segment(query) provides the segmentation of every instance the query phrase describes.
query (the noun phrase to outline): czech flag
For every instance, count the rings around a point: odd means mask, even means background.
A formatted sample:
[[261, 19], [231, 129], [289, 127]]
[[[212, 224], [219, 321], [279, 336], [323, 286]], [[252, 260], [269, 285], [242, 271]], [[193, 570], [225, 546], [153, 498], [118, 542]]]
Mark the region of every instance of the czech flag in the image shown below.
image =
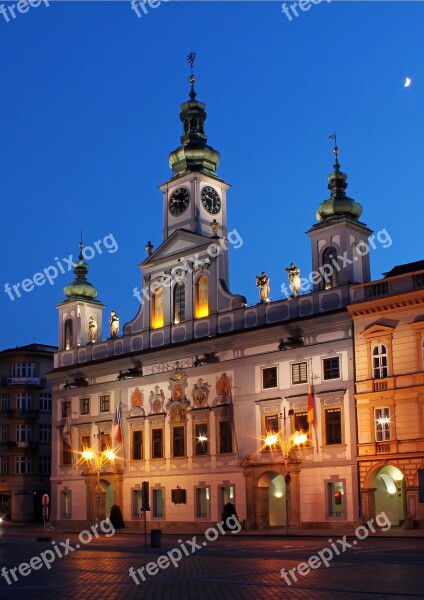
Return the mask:
[[118, 443], [122, 443], [121, 424], [121, 418], [119, 405], [116, 409], [115, 415], [112, 428], [112, 436], [114, 440]]

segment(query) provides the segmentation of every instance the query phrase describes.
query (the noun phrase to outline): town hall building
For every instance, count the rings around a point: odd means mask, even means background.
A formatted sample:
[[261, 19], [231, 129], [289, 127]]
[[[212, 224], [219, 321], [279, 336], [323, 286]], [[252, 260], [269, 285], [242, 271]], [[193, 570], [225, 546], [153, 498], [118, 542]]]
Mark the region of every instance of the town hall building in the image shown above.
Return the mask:
[[[50, 377], [53, 390], [52, 520], [85, 524], [109, 516], [111, 505], [120, 506], [126, 526], [142, 526], [145, 507], [149, 528], [202, 531], [220, 520], [225, 504], [232, 503], [245, 528], [290, 527], [347, 527], [359, 522], [353, 324], [348, 309], [351, 284], [367, 284], [370, 280], [369, 253], [355, 254], [355, 248], [366, 243], [371, 232], [361, 220], [362, 206], [346, 195], [347, 176], [341, 171], [336, 147], [334, 168], [328, 179], [329, 198], [311, 211], [310, 222], [312, 291], [300, 294], [295, 264], [290, 271], [291, 294], [283, 300], [269, 301], [266, 272], [258, 279], [260, 302], [250, 307], [243, 296], [229, 291], [229, 246], [236, 234], [227, 227], [227, 195], [230, 187], [218, 175], [219, 153], [207, 143], [205, 105], [196, 99], [195, 80], [192, 75], [190, 96], [179, 112], [183, 130], [180, 146], [168, 155], [172, 176], [159, 187], [163, 195], [163, 241], [155, 251], [149, 241], [141, 266], [140, 309], [133, 319], [119, 328], [119, 309], [109, 317], [95, 287], [87, 281], [88, 267], [81, 254], [75, 269], [75, 280], [64, 289], [66, 298], [59, 304], [59, 348]], [[150, 484], [146, 506], [143, 482]]]

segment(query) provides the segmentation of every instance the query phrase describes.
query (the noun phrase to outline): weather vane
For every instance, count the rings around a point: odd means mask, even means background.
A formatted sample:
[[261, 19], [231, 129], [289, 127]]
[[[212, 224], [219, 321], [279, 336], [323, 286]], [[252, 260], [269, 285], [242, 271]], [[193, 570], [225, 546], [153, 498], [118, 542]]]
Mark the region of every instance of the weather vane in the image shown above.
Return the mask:
[[334, 145], [333, 152], [335, 156], [336, 164], [337, 168], [339, 165], [338, 160], [339, 152], [339, 148], [337, 144], [337, 136], [335, 131], [333, 134], [329, 136], [329, 140], [332, 141], [334, 141]]
[[191, 100], [194, 100], [196, 96], [196, 93], [194, 89], [194, 84], [196, 80], [194, 74], [193, 70], [195, 59], [196, 61], [196, 54], [195, 52], [191, 52], [187, 57], [187, 61], [188, 61], [191, 67], [191, 74], [189, 78], [190, 83], [191, 85], [191, 89], [190, 96]]

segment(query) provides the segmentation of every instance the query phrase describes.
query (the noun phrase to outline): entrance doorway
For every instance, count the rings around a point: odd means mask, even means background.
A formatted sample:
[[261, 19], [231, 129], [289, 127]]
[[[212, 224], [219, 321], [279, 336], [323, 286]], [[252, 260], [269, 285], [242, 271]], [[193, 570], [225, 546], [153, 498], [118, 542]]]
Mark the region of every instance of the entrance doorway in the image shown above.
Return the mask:
[[96, 515], [99, 521], [103, 520], [110, 516], [110, 510], [114, 503], [115, 495], [114, 486], [108, 481], [104, 479], [100, 479], [99, 483], [96, 486], [95, 492], [96, 498]]
[[256, 496], [256, 521], [259, 528], [263, 528], [277, 526], [285, 526], [287, 521], [287, 508], [286, 485], [284, 476], [276, 472], [266, 472], [259, 478]]
[[372, 486], [376, 488], [375, 495], [375, 511], [376, 515], [384, 512], [387, 516], [393, 526], [400, 525], [403, 523], [406, 514], [405, 497], [405, 482], [403, 474], [398, 468], [392, 465], [386, 465], [377, 471], [374, 477], [374, 482]]

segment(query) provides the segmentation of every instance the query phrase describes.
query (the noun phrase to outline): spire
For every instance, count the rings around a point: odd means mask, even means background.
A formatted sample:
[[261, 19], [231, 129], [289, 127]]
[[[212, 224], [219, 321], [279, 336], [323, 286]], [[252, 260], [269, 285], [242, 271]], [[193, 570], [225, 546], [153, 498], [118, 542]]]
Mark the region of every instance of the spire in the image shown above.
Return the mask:
[[207, 137], [204, 132], [204, 126], [207, 116], [205, 108], [205, 104], [196, 100], [197, 95], [194, 87], [196, 80], [194, 73], [194, 64], [196, 57], [196, 53], [192, 52], [187, 56], [191, 69], [189, 80], [191, 87], [189, 95], [189, 100], [181, 105], [180, 119], [183, 124], [183, 134], [181, 137], [181, 146], [169, 154], [169, 164], [174, 173], [175, 178], [190, 172], [202, 172], [211, 175], [215, 175], [219, 164], [219, 153], [207, 144]]
[[322, 222], [331, 219], [346, 217], [351, 219], [358, 220], [362, 213], [362, 206], [353, 199], [346, 196], [346, 190], [348, 186], [347, 181], [348, 176], [340, 170], [339, 156], [340, 150], [337, 144], [336, 134], [333, 134], [329, 139], [334, 141], [333, 153], [335, 158], [333, 167], [334, 171], [328, 175], [328, 188], [331, 193], [330, 198], [319, 205], [316, 215], [317, 220]]
[[82, 231], [81, 233], [81, 240], [79, 244], [79, 253], [78, 262], [74, 264], [74, 270], [75, 278], [74, 282], [68, 285], [64, 289], [64, 293], [68, 300], [77, 300], [75, 299], [86, 301], [99, 302], [95, 299], [98, 293], [96, 287], [87, 281], [88, 268], [88, 264], [84, 262], [83, 249], [84, 247], [82, 239]]

